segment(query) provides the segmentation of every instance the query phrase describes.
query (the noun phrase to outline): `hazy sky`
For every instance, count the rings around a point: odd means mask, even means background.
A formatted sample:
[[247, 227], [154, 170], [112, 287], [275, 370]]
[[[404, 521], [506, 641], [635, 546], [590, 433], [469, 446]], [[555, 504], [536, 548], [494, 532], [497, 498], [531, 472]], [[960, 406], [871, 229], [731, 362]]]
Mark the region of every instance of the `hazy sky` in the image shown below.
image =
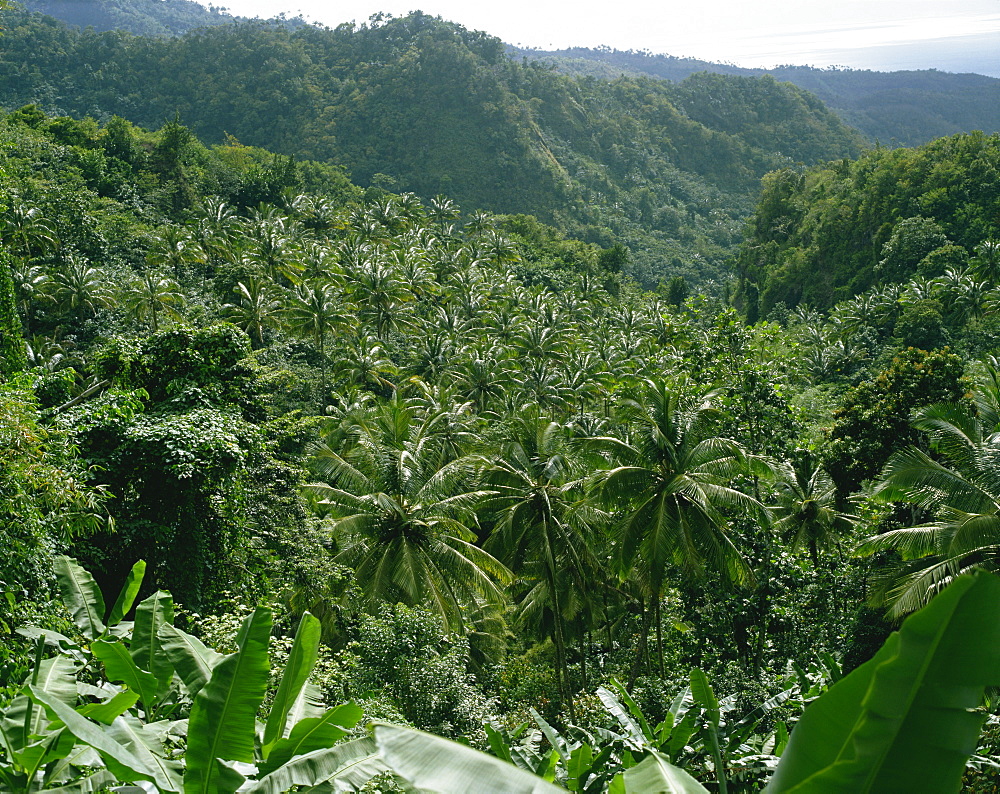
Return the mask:
[[663, 0], [645, 3], [637, 0], [578, 0], [569, 3], [552, 0], [338, 0], [214, 0], [235, 15], [273, 16], [283, 11], [332, 26], [348, 21], [363, 22], [379, 10], [398, 16], [415, 9], [493, 34], [512, 44], [541, 48], [606, 45], [621, 49], [645, 49], [658, 53], [764, 67], [782, 64], [837, 65], [884, 70], [926, 68], [1000, 75], [1000, 0], [840, 0], [828, 3], [817, 0], [707, 0]]

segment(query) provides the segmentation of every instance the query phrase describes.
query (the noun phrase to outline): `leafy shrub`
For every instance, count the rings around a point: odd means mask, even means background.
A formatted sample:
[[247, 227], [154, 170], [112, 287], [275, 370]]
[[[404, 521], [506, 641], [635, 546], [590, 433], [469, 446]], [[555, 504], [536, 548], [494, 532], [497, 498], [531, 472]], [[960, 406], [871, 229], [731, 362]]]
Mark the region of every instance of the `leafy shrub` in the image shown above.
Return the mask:
[[482, 724], [492, 718], [493, 705], [480, 690], [469, 670], [469, 644], [466, 638], [446, 634], [439, 619], [425, 610], [398, 605], [383, 607], [378, 615], [363, 617], [358, 629], [358, 640], [344, 656], [347, 662], [352, 655], [356, 661], [350, 673], [351, 696], [373, 696], [388, 696], [406, 719], [418, 727], [446, 736], [483, 739]]

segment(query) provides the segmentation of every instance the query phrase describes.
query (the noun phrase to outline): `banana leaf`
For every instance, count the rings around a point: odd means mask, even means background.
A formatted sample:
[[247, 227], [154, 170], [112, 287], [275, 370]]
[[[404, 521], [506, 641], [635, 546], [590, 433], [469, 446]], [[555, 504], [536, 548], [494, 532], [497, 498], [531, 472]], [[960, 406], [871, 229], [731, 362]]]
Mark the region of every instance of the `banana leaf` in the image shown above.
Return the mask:
[[452, 741], [416, 730], [385, 724], [375, 724], [375, 737], [380, 753], [392, 770], [419, 791], [440, 794], [480, 791], [495, 794], [548, 794], [565, 790], [503, 761]]
[[210, 680], [196, 695], [189, 720], [184, 787], [185, 794], [196, 792], [211, 794], [221, 790], [224, 783], [217, 761], [238, 761], [250, 763], [254, 761], [256, 713], [265, 695], [269, 674], [268, 646], [271, 628], [271, 611], [265, 608], [258, 608], [244, 622], [237, 640], [239, 650], [223, 659], [214, 669]]
[[54, 562], [54, 571], [62, 598], [74, 622], [86, 638], [92, 640], [103, 635], [105, 631], [103, 620], [105, 609], [103, 597], [99, 588], [90, 574], [68, 556], [63, 555], [56, 558]]
[[807, 708], [792, 734], [774, 776], [766, 790], [770, 794], [823, 794], [827, 792], [959, 792], [967, 758], [974, 752], [986, 713], [981, 709], [985, 687], [1000, 685], [1000, 578], [984, 572], [957, 578], [925, 607], [908, 618], [873, 658], [839, 681]]

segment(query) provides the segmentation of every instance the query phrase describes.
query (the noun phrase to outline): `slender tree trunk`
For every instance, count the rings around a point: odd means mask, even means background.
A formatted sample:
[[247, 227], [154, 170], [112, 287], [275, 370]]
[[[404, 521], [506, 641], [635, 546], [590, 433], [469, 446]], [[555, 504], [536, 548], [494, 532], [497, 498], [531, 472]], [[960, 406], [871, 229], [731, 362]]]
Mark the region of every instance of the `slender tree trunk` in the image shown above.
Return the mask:
[[643, 659], [647, 656], [647, 640], [652, 618], [652, 610], [647, 608], [644, 599], [640, 599], [640, 606], [642, 618], [639, 640], [629, 677], [628, 690], [632, 689], [639, 674]]
[[661, 600], [658, 596], [655, 601], [655, 616], [656, 628], [657, 646], [658, 664], [661, 677], [665, 677], [665, 669], [663, 645], [662, 624], [662, 613]]
[[[767, 525], [763, 527], [764, 533], [765, 550], [762, 568], [763, 575], [760, 587], [758, 618], [758, 635], [756, 639], [752, 669], [754, 677], [759, 677], [762, 666], [765, 642], [769, 630], [771, 607], [770, 569], [773, 546], [771, 531], [771, 527]], [[754, 497], [760, 502], [759, 480], [755, 475], [753, 479], [754, 487]]]
[[765, 642], [769, 630], [771, 607], [769, 572], [771, 556], [770, 544], [768, 544], [762, 569], [766, 575], [760, 587], [758, 618], [758, 633], [755, 645], [753, 663], [753, 675], [758, 678], [762, 667]]
[[551, 536], [546, 525], [544, 529], [546, 539], [547, 563], [547, 571], [552, 598], [554, 631], [557, 659], [557, 679], [560, 696], [565, 704], [569, 715], [570, 722], [575, 721], [575, 711], [568, 678], [567, 662], [563, 620], [556, 578], [556, 567], [554, 551], [552, 547]]
[[328, 398], [327, 396], [329, 392], [327, 374], [327, 360], [325, 354], [325, 332], [319, 333], [319, 346], [321, 361], [322, 393], [320, 403], [320, 408], [323, 409], [323, 404]]

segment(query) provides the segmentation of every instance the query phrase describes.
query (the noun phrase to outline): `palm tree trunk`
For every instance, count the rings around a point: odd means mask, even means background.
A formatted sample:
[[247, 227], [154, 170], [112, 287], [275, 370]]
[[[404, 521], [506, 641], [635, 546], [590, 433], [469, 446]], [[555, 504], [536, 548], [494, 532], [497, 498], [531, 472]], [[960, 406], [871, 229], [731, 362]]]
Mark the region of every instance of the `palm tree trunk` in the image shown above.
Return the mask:
[[550, 534], [546, 529], [545, 533], [547, 550], [547, 573], [552, 601], [554, 630], [553, 637], [556, 646], [557, 664], [557, 685], [560, 693], [560, 697], [567, 708], [570, 722], [575, 721], [574, 705], [569, 686], [563, 620], [556, 579], [556, 562]]
[[655, 616], [656, 628], [657, 646], [658, 664], [661, 677], [665, 677], [665, 670], [663, 646], [661, 600], [658, 596], [655, 602]]
[[770, 570], [771, 550], [769, 544], [762, 567], [764, 575], [760, 588], [758, 615], [758, 633], [755, 645], [753, 661], [753, 676], [758, 677], [762, 667], [765, 642], [769, 630], [771, 609], [770, 582]]
[[647, 654], [647, 639], [652, 618], [652, 611], [646, 607], [645, 600], [640, 597], [640, 608], [642, 616], [642, 622], [635, 657], [630, 671], [628, 689], [631, 690], [634, 686], [639, 674], [643, 659]]

